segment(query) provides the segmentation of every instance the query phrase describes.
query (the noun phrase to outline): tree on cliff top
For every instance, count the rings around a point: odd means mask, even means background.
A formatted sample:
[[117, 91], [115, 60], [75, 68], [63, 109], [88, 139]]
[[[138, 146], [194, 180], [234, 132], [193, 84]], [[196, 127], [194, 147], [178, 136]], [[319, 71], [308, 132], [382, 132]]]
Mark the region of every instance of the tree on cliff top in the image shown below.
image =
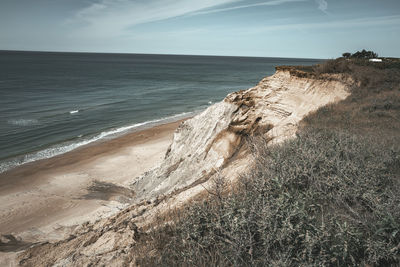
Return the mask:
[[348, 58], [350, 58], [352, 54], [347, 52], [345, 53], [343, 53], [342, 56], [347, 59]]
[[352, 54], [348, 53], [344, 53], [341, 55], [345, 58], [349, 58], [366, 59], [377, 58], [378, 56], [378, 54], [372, 51], [366, 51], [364, 48], [362, 51], [358, 51]]

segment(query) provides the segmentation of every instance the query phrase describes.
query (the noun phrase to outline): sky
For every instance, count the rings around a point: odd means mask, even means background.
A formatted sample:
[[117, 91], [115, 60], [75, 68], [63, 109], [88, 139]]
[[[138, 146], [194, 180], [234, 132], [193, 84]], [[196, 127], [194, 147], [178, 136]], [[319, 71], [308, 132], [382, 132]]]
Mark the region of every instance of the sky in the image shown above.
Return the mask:
[[0, 50], [59, 51], [164, 54], [219, 55], [238, 56], [317, 58], [336, 58], [344, 52], [354, 52], [362, 49], [373, 50], [381, 56], [400, 57], [400, 0], [0, 0]]

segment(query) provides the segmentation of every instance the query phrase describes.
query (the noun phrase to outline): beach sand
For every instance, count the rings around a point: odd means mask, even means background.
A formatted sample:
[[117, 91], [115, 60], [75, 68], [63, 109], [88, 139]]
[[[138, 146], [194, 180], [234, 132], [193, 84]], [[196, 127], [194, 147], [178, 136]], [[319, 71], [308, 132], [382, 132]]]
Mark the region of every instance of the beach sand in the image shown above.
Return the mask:
[[171, 142], [174, 131], [182, 121], [178, 121], [131, 133], [124, 136], [90, 145], [53, 158], [32, 163], [25, 165], [0, 175], [0, 234], [4, 236], [10, 234], [17, 237], [16, 244], [5, 249], [4, 244], [0, 251], [14, 251], [22, 248], [24, 244], [29, 244], [36, 242], [57, 240], [66, 236], [79, 224], [108, 216], [126, 207], [134, 197], [134, 192], [127, 187], [130, 181], [139, 175], [155, 166], [161, 162]]

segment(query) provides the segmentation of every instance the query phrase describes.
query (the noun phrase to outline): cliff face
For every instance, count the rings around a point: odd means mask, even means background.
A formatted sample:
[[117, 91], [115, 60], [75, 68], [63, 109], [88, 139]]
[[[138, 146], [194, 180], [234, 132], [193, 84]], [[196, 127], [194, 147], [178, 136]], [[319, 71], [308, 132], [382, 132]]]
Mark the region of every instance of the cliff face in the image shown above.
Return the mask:
[[223, 101], [212, 106], [200, 114], [182, 123], [175, 132], [173, 141], [161, 165], [132, 181], [132, 186], [136, 194], [136, 203], [113, 217], [104, 219], [94, 224], [82, 226], [67, 240], [63, 240], [54, 244], [45, 244], [32, 248], [21, 254], [19, 259], [22, 264], [40, 266], [48, 264], [59, 266], [83, 265], [91, 263], [118, 266], [122, 266], [134, 260], [132, 253], [128, 253], [138, 231], [138, 227], [145, 227], [157, 216], [171, 208], [178, 207], [210, 186], [212, 179], [220, 174], [231, 180], [237, 179], [238, 174], [251, 165], [251, 157], [246, 145], [247, 136], [262, 135], [275, 144], [295, 136], [298, 123], [304, 116], [320, 107], [345, 98], [349, 95], [349, 87], [353, 84], [352, 80], [344, 76], [309, 77], [309, 75], [296, 75], [284, 69], [276, 72], [273, 76], [265, 78], [252, 88], [230, 94]]
[[163, 163], [158, 167], [135, 180], [133, 185], [137, 194], [137, 201], [151, 199], [184, 188], [190, 187], [202, 181], [206, 181], [216, 172], [226, 167], [239, 155], [245, 155], [244, 141], [245, 137], [253, 135], [263, 135], [273, 143], [280, 142], [295, 135], [298, 123], [305, 115], [329, 103], [343, 99], [348, 96], [348, 87], [352, 82], [342, 77], [330, 77], [330, 79], [317, 79], [294, 76], [288, 71], [277, 71], [275, 75], [264, 79], [256, 86], [247, 90], [236, 92], [229, 95], [223, 101], [212, 106], [199, 115], [182, 123], [175, 133], [173, 141]]

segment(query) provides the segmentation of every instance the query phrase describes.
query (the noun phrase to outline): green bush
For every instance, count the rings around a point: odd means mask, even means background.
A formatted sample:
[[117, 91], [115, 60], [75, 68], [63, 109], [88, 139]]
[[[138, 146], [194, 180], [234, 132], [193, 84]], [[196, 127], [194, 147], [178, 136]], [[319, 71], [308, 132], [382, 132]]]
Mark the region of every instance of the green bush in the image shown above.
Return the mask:
[[362, 59], [366, 59], [377, 58], [378, 56], [378, 54], [372, 51], [366, 51], [364, 48], [362, 51], [358, 51], [352, 54], [348, 52], [343, 53], [342, 56], [343, 57], [347, 59], [352, 58]]
[[366, 59], [377, 58], [378, 56], [378, 54], [372, 51], [366, 51], [364, 48], [362, 51], [358, 51], [351, 55], [350, 57], [353, 58], [359, 58]]
[[[274, 147], [268, 147], [261, 139], [253, 142], [255, 162], [254, 168], [241, 178], [241, 182], [238, 188], [228, 195], [223, 194], [222, 186], [216, 186], [209, 198], [200, 204], [191, 206], [182, 214], [177, 223], [168, 227], [169, 235], [164, 245], [157, 247], [160, 257], [153, 259], [153, 263], [169, 266], [307, 266], [313, 265], [332, 266], [364, 265], [369, 264], [383, 266], [399, 263], [400, 249], [400, 211], [399, 186], [400, 158], [399, 147], [385, 147], [372, 140], [343, 133], [323, 131], [310, 131], [302, 134], [296, 139]], [[222, 185], [225, 183], [218, 180], [216, 184]]]

